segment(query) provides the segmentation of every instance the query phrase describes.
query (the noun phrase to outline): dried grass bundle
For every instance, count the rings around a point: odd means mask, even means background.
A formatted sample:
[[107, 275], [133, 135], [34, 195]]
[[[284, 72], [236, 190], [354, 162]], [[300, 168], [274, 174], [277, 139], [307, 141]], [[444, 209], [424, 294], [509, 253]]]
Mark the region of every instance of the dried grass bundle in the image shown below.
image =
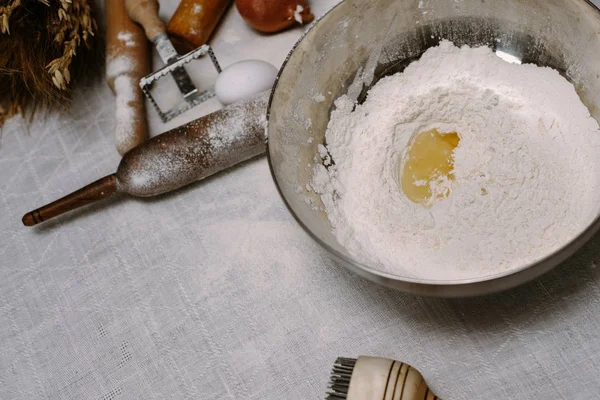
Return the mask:
[[83, 69], [99, 64], [99, 55], [91, 50], [97, 29], [91, 0], [0, 0], [0, 128], [5, 120], [18, 113], [33, 115], [37, 108], [50, 108], [65, 104], [69, 98], [72, 81], [77, 79]]

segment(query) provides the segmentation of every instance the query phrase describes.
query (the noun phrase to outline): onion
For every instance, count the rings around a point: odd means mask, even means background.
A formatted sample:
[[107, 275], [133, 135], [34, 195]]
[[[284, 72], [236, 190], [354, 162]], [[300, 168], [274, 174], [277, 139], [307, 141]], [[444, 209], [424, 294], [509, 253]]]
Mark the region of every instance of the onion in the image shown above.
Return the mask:
[[313, 20], [314, 16], [311, 12], [306, 0], [236, 0], [236, 5], [240, 14], [246, 22], [258, 31], [269, 33], [280, 31], [292, 25], [296, 22], [302, 24], [307, 23]]

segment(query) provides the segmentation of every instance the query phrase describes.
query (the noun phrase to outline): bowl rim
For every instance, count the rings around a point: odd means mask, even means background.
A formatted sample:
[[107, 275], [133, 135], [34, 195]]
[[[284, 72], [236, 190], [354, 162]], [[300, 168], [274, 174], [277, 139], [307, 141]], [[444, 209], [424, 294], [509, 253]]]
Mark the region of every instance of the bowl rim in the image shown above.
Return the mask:
[[[431, 294], [431, 290], [425, 290], [424, 287], [440, 288], [453, 286], [459, 288], [464, 288], [467, 295], [492, 293], [522, 284], [539, 276], [552, 269], [569, 258], [589, 240], [600, 228], [600, 213], [582, 231], [555, 251], [533, 262], [508, 270], [488, 275], [471, 278], [444, 280], [426, 279], [402, 276], [370, 267], [337, 251], [315, 234], [298, 216], [285, 196], [276, 175], [270, 150], [269, 137], [271, 107], [282, 75], [286, 67], [296, 50], [314, 28], [318, 24], [347, 0], [342, 0], [309, 25], [290, 50], [278, 72], [268, 100], [266, 118], [267, 133], [266, 138], [266, 154], [270, 172], [278, 192], [287, 209], [296, 221], [311, 238], [352, 271], [371, 280], [389, 287], [403, 290], [417, 294]], [[459, 289], [448, 293], [434, 291], [436, 295], [455, 297], [460, 297], [463, 290]], [[496, 288], [490, 283], [507, 280], [507, 278], [517, 278]], [[573, 0], [585, 2], [600, 14], [600, 9], [590, 0]], [[523, 281], [517, 277], [527, 271], [531, 271]], [[480, 287], [474, 287], [485, 283], [488, 288], [484, 290]]]

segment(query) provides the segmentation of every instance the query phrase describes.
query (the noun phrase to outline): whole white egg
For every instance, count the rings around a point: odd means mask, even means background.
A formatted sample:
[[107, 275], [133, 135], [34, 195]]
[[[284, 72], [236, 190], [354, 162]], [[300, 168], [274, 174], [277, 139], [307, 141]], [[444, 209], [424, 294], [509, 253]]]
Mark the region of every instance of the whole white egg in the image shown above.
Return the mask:
[[226, 105], [239, 101], [251, 99], [255, 95], [263, 91], [271, 89], [275, 81], [278, 71], [276, 67], [266, 62], [258, 60], [245, 60], [233, 64], [224, 69], [219, 75], [215, 84], [215, 92], [216, 96], [220, 102]]

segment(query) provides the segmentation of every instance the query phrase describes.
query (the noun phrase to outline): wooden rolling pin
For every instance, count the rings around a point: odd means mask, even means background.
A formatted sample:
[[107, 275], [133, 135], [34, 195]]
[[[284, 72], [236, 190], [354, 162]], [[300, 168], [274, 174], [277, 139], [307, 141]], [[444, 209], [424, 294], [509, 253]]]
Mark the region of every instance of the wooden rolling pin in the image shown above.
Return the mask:
[[167, 31], [171, 37], [175, 46], [180, 53], [186, 53], [207, 43], [210, 37], [230, 4], [233, 0], [182, 0], [167, 25]]
[[265, 119], [269, 92], [263, 92], [251, 100], [233, 104], [206, 116], [154, 137], [125, 154], [120, 163], [116, 172], [90, 184], [79, 190], [51, 203], [24, 215], [22, 220], [25, 226], [32, 226], [69, 211], [119, 193], [127, 193], [134, 196], [145, 197], [154, 196], [177, 189], [265, 152]]
[[143, 92], [139, 86], [140, 79], [150, 73], [150, 48], [142, 28], [131, 20], [125, 8], [125, 0], [106, 0], [106, 16], [107, 36], [106, 40], [107, 52], [107, 82], [116, 97], [115, 139], [116, 147], [121, 155], [148, 139], [148, 131]]

